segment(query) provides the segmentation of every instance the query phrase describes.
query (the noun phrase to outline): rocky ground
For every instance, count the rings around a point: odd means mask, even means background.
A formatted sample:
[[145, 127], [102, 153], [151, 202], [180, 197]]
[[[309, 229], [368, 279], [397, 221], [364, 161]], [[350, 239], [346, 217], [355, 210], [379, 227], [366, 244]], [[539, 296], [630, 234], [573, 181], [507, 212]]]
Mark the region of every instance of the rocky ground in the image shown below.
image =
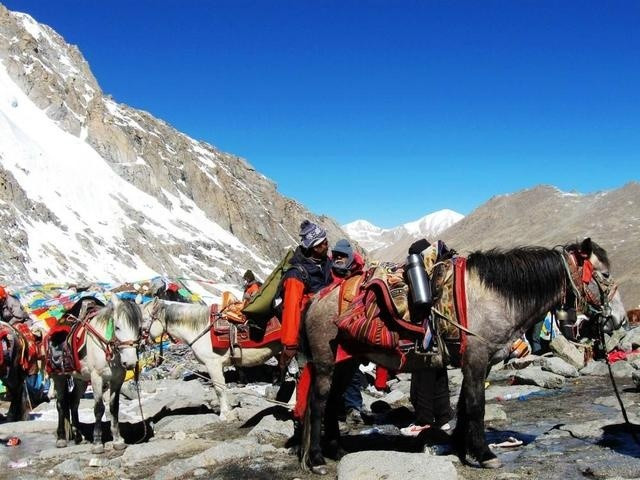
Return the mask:
[[[579, 371], [560, 358], [530, 356], [492, 370], [487, 389], [487, 437], [490, 443], [500, 443], [512, 437], [523, 442], [519, 447], [492, 447], [504, 464], [502, 469], [490, 471], [464, 465], [448, 452], [447, 433], [430, 431], [418, 439], [400, 436], [399, 428], [408, 424], [412, 417], [409, 405], [409, 376], [402, 374], [389, 382], [390, 392], [382, 395], [369, 390], [363, 392], [366, 407], [373, 412], [362, 425], [343, 425], [345, 450], [350, 453], [337, 462], [331, 461], [329, 477], [343, 480], [384, 478], [388, 480], [413, 478], [464, 479], [546, 479], [595, 478], [603, 479], [640, 478], [640, 446], [633, 440], [632, 433], [640, 439], [638, 411], [638, 392], [632, 379], [640, 362], [632, 356], [614, 364], [614, 371], [623, 402], [634, 425], [630, 431], [625, 425], [604, 362], [592, 361]], [[0, 478], [43, 479], [164, 479], [184, 478], [292, 480], [317, 478], [300, 469], [296, 457], [284, 445], [294, 431], [287, 408], [267, 401], [275, 395], [275, 388], [265, 379], [265, 369], [248, 373], [248, 385], [238, 384], [233, 372], [229, 372], [230, 388], [236, 407], [230, 420], [222, 422], [216, 413], [214, 395], [207, 385], [191, 372], [178, 369], [169, 362], [160, 369], [152, 370], [139, 381], [143, 423], [134, 381], [125, 384], [121, 405], [121, 431], [128, 445], [125, 451], [115, 451], [109, 443], [104, 454], [94, 456], [88, 443], [55, 449], [56, 416], [54, 403], [44, 403], [35, 408], [32, 421], [0, 424], [0, 439], [18, 435], [22, 443], [14, 447], [0, 445]], [[93, 402], [89, 395], [81, 402], [80, 417], [87, 434], [92, 430]], [[460, 370], [450, 370], [452, 403], [456, 403], [461, 377]], [[197, 364], [181, 361], [195, 371]], [[6, 411], [7, 404], [2, 403], [0, 411]]]

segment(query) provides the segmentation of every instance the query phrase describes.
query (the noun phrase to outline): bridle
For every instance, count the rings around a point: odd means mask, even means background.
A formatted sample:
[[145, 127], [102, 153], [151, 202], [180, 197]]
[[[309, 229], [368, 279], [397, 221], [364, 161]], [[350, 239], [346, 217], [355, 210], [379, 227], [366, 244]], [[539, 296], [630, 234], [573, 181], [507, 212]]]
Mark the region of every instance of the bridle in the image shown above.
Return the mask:
[[[591, 318], [597, 318], [599, 325], [604, 328], [612, 316], [611, 302], [617, 292], [618, 286], [608, 275], [594, 269], [593, 265], [585, 253], [567, 250], [563, 246], [560, 256], [569, 280], [569, 284], [574, 295], [576, 311], [581, 312]], [[563, 295], [563, 306], [567, 303], [566, 286]]]
[[[118, 339], [115, 333], [102, 335], [90, 322], [94, 317], [96, 317], [100, 310], [99, 308], [96, 308], [88, 312], [84, 318], [80, 321], [79, 326], [84, 327], [87, 331], [94, 339], [105, 353], [106, 360], [109, 361], [113, 360], [115, 353], [128, 348], [135, 348], [137, 353], [140, 342], [140, 333], [139, 331], [138, 339], [126, 340], [125, 341]], [[107, 320], [107, 332], [114, 329], [114, 320], [113, 315]]]

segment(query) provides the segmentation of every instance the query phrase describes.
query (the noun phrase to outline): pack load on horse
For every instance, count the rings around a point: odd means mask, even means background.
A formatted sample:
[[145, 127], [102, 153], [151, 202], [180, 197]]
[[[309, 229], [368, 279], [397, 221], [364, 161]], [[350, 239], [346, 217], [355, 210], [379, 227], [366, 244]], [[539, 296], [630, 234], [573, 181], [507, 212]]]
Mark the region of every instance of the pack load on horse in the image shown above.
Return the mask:
[[29, 315], [25, 311], [17, 297], [8, 293], [4, 286], [0, 286], [0, 309], [1, 313], [0, 330], [0, 380], [6, 388], [10, 399], [10, 405], [7, 415], [8, 421], [23, 420], [28, 419], [30, 409], [34, 406], [36, 398], [33, 402], [27, 387], [27, 378], [38, 374], [39, 368], [38, 364], [40, 349], [40, 337], [36, 337], [30, 328], [32, 321]]
[[[109, 385], [110, 396], [111, 430], [115, 449], [127, 448], [120, 438], [118, 419], [120, 391], [127, 371], [136, 367], [138, 359], [137, 355], [141, 332], [141, 311], [135, 303], [120, 299], [114, 294], [105, 306], [84, 299], [78, 307], [78, 316], [66, 316], [59, 329], [52, 328], [46, 340], [47, 351], [45, 361], [55, 386], [56, 404], [58, 412], [57, 447], [65, 447], [72, 438], [77, 444], [82, 441], [78, 413], [79, 403], [90, 381], [93, 389], [95, 422], [93, 432], [93, 453], [102, 453], [104, 449], [102, 438], [102, 419], [105, 409], [103, 398], [105, 382]], [[54, 359], [56, 354], [63, 359]]]
[[[499, 468], [500, 462], [487, 446], [484, 436], [484, 384], [489, 366], [503, 360], [510, 354], [513, 343], [546, 312], [562, 305], [575, 305], [578, 310], [593, 318], [605, 328], [617, 328], [625, 319], [626, 313], [615, 284], [609, 274], [609, 262], [605, 250], [587, 238], [580, 244], [571, 244], [556, 248], [524, 247], [503, 251], [472, 252], [467, 258], [454, 255], [450, 257], [439, 245], [423, 253], [425, 268], [430, 275], [433, 295], [431, 313], [421, 325], [411, 320], [412, 309], [404, 276], [398, 275], [398, 268], [383, 266], [390, 288], [382, 287], [377, 274], [367, 273], [359, 296], [344, 313], [339, 314], [339, 289], [326, 296], [317, 296], [308, 309], [304, 324], [314, 368], [313, 392], [305, 418], [302, 452], [303, 467], [320, 474], [328, 473], [321, 447], [323, 424], [326, 444], [337, 451], [339, 435], [335, 401], [341, 395], [330, 394], [337, 360], [368, 359], [389, 369], [409, 371], [440, 365], [440, 361], [457, 363], [462, 367], [463, 379], [458, 406], [457, 424], [452, 438], [460, 459], [476, 462], [484, 468]], [[435, 340], [438, 350], [425, 348], [430, 336]], [[349, 328], [347, 318], [360, 323], [359, 328]]]

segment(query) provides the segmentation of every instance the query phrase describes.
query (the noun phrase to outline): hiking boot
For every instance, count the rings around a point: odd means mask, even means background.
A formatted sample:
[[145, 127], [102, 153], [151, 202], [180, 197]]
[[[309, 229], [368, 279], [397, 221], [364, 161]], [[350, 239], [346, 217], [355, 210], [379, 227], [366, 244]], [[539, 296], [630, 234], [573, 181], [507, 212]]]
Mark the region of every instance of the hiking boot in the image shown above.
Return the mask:
[[352, 408], [347, 412], [345, 420], [345, 423], [350, 426], [358, 426], [363, 424], [364, 422], [362, 417], [361, 412], [356, 409]]

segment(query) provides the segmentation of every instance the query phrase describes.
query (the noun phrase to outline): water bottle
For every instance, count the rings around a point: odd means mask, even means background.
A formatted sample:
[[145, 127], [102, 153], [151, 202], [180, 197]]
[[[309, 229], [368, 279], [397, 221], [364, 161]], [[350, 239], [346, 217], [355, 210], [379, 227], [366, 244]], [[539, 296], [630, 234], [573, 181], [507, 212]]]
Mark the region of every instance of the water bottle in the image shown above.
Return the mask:
[[429, 278], [425, 270], [422, 255], [413, 253], [407, 257], [406, 266], [406, 274], [411, 296], [412, 303], [415, 308], [422, 309], [427, 308], [431, 303], [432, 298]]

